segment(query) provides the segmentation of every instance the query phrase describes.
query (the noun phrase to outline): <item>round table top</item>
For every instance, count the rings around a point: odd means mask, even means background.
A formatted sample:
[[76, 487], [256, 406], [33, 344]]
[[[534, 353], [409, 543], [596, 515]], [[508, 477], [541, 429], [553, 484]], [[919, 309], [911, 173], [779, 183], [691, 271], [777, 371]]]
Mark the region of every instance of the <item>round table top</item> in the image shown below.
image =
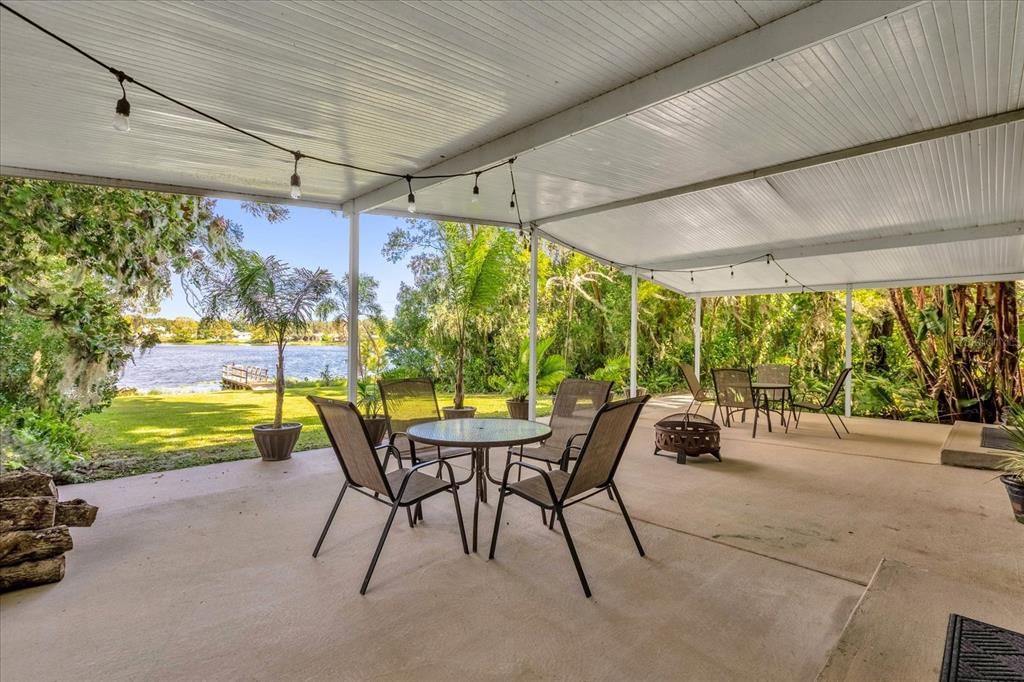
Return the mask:
[[752, 387], [756, 389], [790, 389], [792, 384], [784, 383], [756, 382], [753, 382]]
[[547, 425], [537, 422], [515, 419], [493, 418], [469, 418], [428, 422], [414, 425], [408, 428], [407, 433], [414, 440], [428, 445], [484, 448], [535, 443], [547, 439], [553, 433]]

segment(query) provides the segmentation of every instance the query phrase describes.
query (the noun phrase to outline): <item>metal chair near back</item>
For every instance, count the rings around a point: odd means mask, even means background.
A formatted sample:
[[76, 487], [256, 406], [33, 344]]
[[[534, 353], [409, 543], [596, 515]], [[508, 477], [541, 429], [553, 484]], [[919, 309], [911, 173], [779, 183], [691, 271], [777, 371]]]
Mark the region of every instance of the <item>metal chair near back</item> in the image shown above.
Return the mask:
[[692, 365], [683, 363], [681, 367], [684, 379], [686, 383], [692, 399], [685, 412], [688, 415], [695, 404], [697, 406], [693, 414], [699, 414], [700, 407], [706, 402], [715, 402], [715, 397], [703, 389]]
[[567, 468], [570, 460], [575, 458], [579, 447], [574, 445], [575, 439], [586, 435], [600, 408], [608, 401], [613, 382], [584, 379], [567, 378], [560, 383], [557, 390], [549, 425], [552, 430], [552, 436], [539, 446], [509, 448], [506, 464], [515, 456], [543, 461], [551, 468], [551, 464], [558, 464], [562, 469]]
[[[307, 397], [314, 404], [345, 477], [345, 481], [331, 511], [313, 552], [313, 558], [317, 557], [346, 491], [351, 489], [392, 508], [360, 590], [361, 595], [365, 593], [398, 509], [406, 507], [410, 528], [415, 526], [410, 507], [441, 492], [448, 492], [453, 495], [456, 514], [464, 553], [469, 554], [457, 491], [458, 487], [451, 465], [444, 460], [439, 463], [447, 470], [448, 480], [421, 473], [420, 469], [433, 465], [436, 461], [427, 461], [407, 469], [403, 468], [400, 452], [391, 444], [374, 446], [361, 415], [353, 403], [315, 396]], [[390, 472], [385, 472], [389, 456], [397, 457], [399, 468]], [[379, 449], [387, 449], [383, 462], [376, 456]]]
[[[640, 555], [644, 556], [643, 548], [614, 481], [615, 474], [641, 411], [651, 396], [643, 396], [609, 403], [600, 408], [590, 426], [571, 471], [560, 470], [548, 471], [536, 465], [521, 461], [507, 463], [504, 471], [488, 559], [494, 558], [504, 502], [507, 495], [515, 495], [552, 512], [552, 522], [557, 517], [586, 596], [591, 597], [591, 591], [564, 517], [565, 508], [605, 491], [615, 498]], [[508, 483], [512, 467], [529, 470], [538, 474], [513, 483]]]
[[430, 378], [379, 379], [378, 384], [389, 433], [389, 444], [397, 447], [402, 454], [407, 454], [414, 464], [424, 460], [441, 460], [472, 455], [472, 451], [467, 449], [445, 448], [421, 444], [417, 446], [408, 436], [406, 431], [415, 424], [441, 420], [441, 415], [433, 382]]
[[746, 410], [754, 410], [753, 437], [756, 437], [758, 418], [761, 409], [765, 409], [768, 420], [769, 431], [771, 431], [771, 424], [770, 415], [764, 407], [758, 404], [758, 397], [753, 388], [749, 371], [744, 369], [712, 369], [716, 401], [712, 420], [720, 409], [726, 426], [731, 426], [732, 415], [736, 412], [742, 412], [745, 417]]
[[836, 405], [839, 394], [853, 368], [844, 368], [837, 378], [825, 399], [819, 402], [813, 402], [809, 400], [795, 401], [793, 405], [796, 410], [795, 428], [798, 428], [800, 416], [803, 410], [818, 412], [825, 414], [837, 437], [842, 438], [831, 418], [830, 411], [840, 422], [847, 434], [851, 433], [842, 418]]
[[[763, 364], [756, 367], [756, 377], [758, 383], [779, 384], [790, 385], [791, 366], [783, 364]], [[779, 389], [767, 389], [762, 392], [769, 401], [782, 401], [785, 397], [784, 391]]]

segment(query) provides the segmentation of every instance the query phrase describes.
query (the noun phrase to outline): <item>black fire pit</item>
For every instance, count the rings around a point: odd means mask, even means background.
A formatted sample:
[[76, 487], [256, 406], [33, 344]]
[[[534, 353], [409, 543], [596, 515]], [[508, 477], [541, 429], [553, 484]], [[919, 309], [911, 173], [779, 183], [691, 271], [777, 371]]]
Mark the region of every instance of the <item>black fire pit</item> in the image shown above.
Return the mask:
[[694, 414], [678, 413], [666, 417], [655, 424], [655, 455], [668, 456], [661, 453], [662, 450], [676, 454], [676, 463], [685, 464], [687, 457], [697, 457], [703, 454], [710, 454], [720, 461], [720, 427], [710, 419]]

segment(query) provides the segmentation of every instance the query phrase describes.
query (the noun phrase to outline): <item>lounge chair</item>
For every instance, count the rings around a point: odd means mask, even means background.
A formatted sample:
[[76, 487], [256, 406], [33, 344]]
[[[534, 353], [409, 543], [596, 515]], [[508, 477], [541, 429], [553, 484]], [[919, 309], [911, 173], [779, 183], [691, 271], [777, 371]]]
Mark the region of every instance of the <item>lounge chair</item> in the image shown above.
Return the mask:
[[694, 405], [698, 405], [696, 409], [693, 413], [698, 415], [701, 406], [706, 402], [715, 402], [714, 396], [706, 391], [701, 385], [692, 366], [688, 364], [681, 364], [684, 379], [692, 398], [691, 402], [684, 413], [689, 414]]
[[[616, 500], [640, 555], [644, 557], [644, 550], [614, 482], [615, 473], [644, 404], [649, 400], [649, 395], [605, 404], [598, 412], [579, 451], [571, 471], [558, 470], [547, 471], [536, 465], [523, 461], [510, 462], [504, 470], [489, 555], [489, 559], [494, 559], [504, 502], [507, 496], [515, 495], [552, 512], [552, 519], [557, 518], [586, 596], [591, 597], [591, 591], [564, 517], [564, 508], [606, 491]], [[509, 477], [513, 467], [530, 470], [538, 474], [510, 484]]]
[[[410, 527], [415, 526], [410, 507], [438, 493], [447, 492], [452, 494], [464, 553], [469, 553], [457, 491], [458, 487], [450, 462], [442, 460], [438, 463], [447, 471], [448, 480], [422, 473], [419, 469], [436, 464], [437, 460], [424, 462], [407, 469], [402, 467], [401, 454], [395, 446], [388, 444], [374, 447], [361, 415], [353, 403], [314, 396], [307, 397], [314, 404], [346, 478], [313, 552], [313, 558], [317, 556], [345, 493], [349, 488], [374, 500], [390, 506], [391, 510], [361, 587], [360, 594], [365, 593], [395, 516], [400, 507], [406, 507]], [[388, 458], [393, 455], [398, 459], [399, 468], [390, 472], [385, 471]], [[375, 450], [387, 449], [383, 464], [378, 458]]]

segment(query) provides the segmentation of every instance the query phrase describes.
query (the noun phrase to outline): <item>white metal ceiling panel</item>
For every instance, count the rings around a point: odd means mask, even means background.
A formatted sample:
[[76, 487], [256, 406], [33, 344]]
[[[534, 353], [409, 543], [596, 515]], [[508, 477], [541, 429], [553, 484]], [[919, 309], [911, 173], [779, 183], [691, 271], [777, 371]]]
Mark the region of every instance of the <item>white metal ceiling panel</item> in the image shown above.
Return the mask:
[[[739, 35], [808, 3], [613, 2], [312, 2], [156, 2], [11, 0], [10, 6], [144, 82], [292, 149], [398, 173], [413, 172]], [[5, 12], [0, 12], [0, 83], [0, 162], [5, 166], [286, 198], [290, 157], [207, 122], [129, 86], [133, 132], [118, 136], [109, 125], [119, 92], [114, 77]], [[305, 198], [331, 203], [381, 184], [381, 178], [306, 162], [301, 168]]]

